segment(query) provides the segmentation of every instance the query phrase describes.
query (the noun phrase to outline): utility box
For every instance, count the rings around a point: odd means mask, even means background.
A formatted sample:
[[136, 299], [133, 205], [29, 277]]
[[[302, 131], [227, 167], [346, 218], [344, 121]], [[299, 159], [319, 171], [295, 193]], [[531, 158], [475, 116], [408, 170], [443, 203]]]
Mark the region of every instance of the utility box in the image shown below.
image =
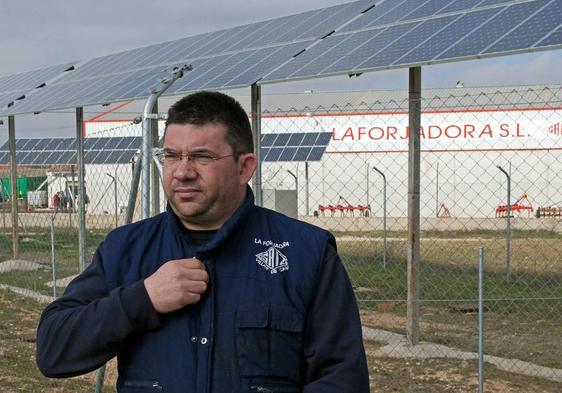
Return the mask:
[[262, 195], [263, 207], [279, 212], [293, 218], [298, 218], [298, 199], [296, 190], [286, 190], [264, 189]]

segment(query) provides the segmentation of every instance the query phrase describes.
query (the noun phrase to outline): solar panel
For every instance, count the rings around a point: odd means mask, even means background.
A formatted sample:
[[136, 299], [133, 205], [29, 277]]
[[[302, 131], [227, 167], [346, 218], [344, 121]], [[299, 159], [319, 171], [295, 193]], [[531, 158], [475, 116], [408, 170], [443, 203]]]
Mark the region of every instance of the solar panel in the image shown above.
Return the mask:
[[192, 63], [194, 69], [167, 91], [168, 95], [195, 90], [240, 87], [254, 83], [289, 60], [316, 40], [340, 27], [374, 4], [374, 1], [362, 0], [294, 15], [231, 28], [96, 58], [77, 65], [76, 70], [18, 102], [11, 108], [0, 112], [6, 114], [26, 113], [122, 101], [147, 97], [151, 88], [157, 86], [161, 79], [169, 76], [169, 70], [175, 66]]
[[284, 149], [283, 150], [279, 158], [279, 161], [292, 161], [297, 149], [296, 147], [288, 147]]
[[[253, 83], [267, 83], [349, 73], [359, 73], [382, 69], [416, 66], [497, 55], [558, 48], [562, 47], [562, 33], [556, 19], [562, 12], [562, 0], [389, 0], [373, 1], [363, 0], [189, 37], [93, 59], [77, 66], [75, 71], [65, 73], [44, 87], [27, 92], [13, 91], [26, 98], [16, 101], [13, 94], [6, 98], [6, 92], [0, 83], [0, 100], [10, 99], [14, 104], [8, 109], [0, 107], [0, 115], [34, 112], [144, 98], [175, 65], [192, 64], [195, 69], [173, 85], [166, 95], [205, 89], [221, 89], [247, 86]], [[19, 78], [14, 78], [10, 86], [18, 86]]]
[[274, 142], [277, 137], [277, 134], [269, 133], [271, 134], [263, 134], [261, 141], [261, 145], [262, 147], [266, 147], [273, 146]]
[[528, 47], [532, 47], [539, 39], [555, 29], [560, 23], [560, 15], [562, 15], [562, 2], [556, 1], [551, 3], [532, 16], [486, 50], [483, 52], [488, 53], [500, 52]]
[[532, 3], [522, 3], [513, 5], [503, 9], [473, 32], [460, 40], [448, 50], [436, 58], [442, 59], [445, 58], [452, 58], [466, 56], [483, 51], [491, 44], [527, 18], [551, 0], [540, 0]]
[[562, 46], [562, 34], [553, 31], [559, 28], [559, 17], [562, 13], [562, 0], [531, 0], [527, 1], [503, 0], [459, 0], [450, 2], [443, 0], [420, 1], [416, 0], [387, 1], [380, 3], [331, 35], [313, 44], [293, 59], [264, 77], [259, 83], [266, 83], [349, 73], [360, 73], [375, 70], [437, 63], [454, 60], [476, 58], [489, 54], [497, 55], [519, 52], [523, 50], [543, 50]]
[[311, 152], [307, 159], [307, 161], [320, 161], [325, 151], [326, 147], [313, 147], [311, 150]]
[[50, 80], [59, 75], [65, 70], [71, 67], [74, 63], [66, 63], [35, 70], [8, 76], [0, 77], [0, 108], [10, 104], [15, 100], [25, 95], [32, 90], [38, 88]]
[[261, 148], [261, 160], [271, 162], [277, 161], [282, 162], [317, 161], [320, 160], [332, 136], [331, 132], [324, 132], [320, 133], [316, 132], [306, 133], [270, 133], [262, 135]]
[[439, 14], [459, 11], [471, 9], [472, 8], [482, 1], [483, 0], [456, 0], [451, 2], [445, 7], [439, 11]]
[[[73, 138], [30, 138], [28, 139], [18, 139], [16, 144], [20, 146], [16, 152], [16, 161], [18, 165], [27, 165], [44, 166], [62, 164], [76, 164], [76, 140]], [[97, 138], [93, 137], [84, 139], [84, 162], [87, 164], [113, 164], [129, 162], [141, 147], [142, 141], [142, 137], [125, 137]], [[7, 164], [9, 159], [9, 145], [7, 141], [0, 149], [0, 164]]]
[[[280, 157], [283, 150], [282, 148], [275, 147], [271, 147], [267, 156], [267, 161], [279, 161], [279, 157]], [[264, 160], [265, 160], [265, 158], [261, 159]]]
[[538, 43], [538, 45], [543, 46], [555, 45], [559, 45], [562, 40], [562, 27], [561, 27], [556, 30], [556, 31], [549, 35]]

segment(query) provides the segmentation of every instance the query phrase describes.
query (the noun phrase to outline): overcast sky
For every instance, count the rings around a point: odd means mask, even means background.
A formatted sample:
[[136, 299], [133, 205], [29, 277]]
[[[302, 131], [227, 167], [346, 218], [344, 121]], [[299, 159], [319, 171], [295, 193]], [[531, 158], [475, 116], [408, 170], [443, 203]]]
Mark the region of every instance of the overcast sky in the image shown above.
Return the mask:
[[[171, 0], [162, 1], [148, 0], [121, 1], [117, 0], [0, 0], [0, 77], [69, 61], [84, 60], [98, 56], [189, 36], [196, 34], [330, 6], [347, 2], [339, 0], [269, 0], [265, 1], [249, 0], [217, 0], [206, 2], [201, 1]], [[562, 50], [424, 67], [422, 81], [424, 87], [451, 87], [460, 79], [466, 86], [507, 85], [562, 83]], [[262, 93], [313, 90], [358, 90], [407, 88], [407, 69], [365, 74], [358, 78], [341, 77], [318, 79], [302, 82], [270, 85], [263, 87]], [[18, 123], [18, 135], [44, 134], [47, 128], [58, 128], [57, 124], [47, 119], [40, 122], [24, 119]], [[0, 126], [0, 141], [5, 140], [6, 126]], [[59, 128], [72, 127], [63, 125]]]

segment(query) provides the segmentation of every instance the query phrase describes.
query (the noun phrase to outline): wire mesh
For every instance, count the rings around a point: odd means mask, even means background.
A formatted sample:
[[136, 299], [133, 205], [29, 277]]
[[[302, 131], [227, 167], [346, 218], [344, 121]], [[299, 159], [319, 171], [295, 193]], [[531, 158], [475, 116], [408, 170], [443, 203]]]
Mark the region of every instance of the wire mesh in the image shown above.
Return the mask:
[[[558, 392], [562, 386], [562, 153], [562, 86], [489, 89], [460, 89], [422, 93], [421, 209], [420, 344], [413, 347], [408, 344], [406, 302], [408, 283], [406, 264], [408, 201], [408, 94], [394, 93], [380, 96], [343, 94], [337, 102], [321, 102], [278, 109], [263, 96], [262, 133], [332, 132], [332, 139], [320, 161], [263, 162], [262, 191], [264, 206], [328, 229], [336, 236], [340, 256], [350, 276], [360, 305], [373, 391], [477, 391], [478, 304], [478, 246], [485, 248], [484, 308], [485, 316], [484, 356], [485, 390], [500, 392]], [[75, 167], [18, 166], [18, 176], [22, 181], [18, 197], [19, 255], [12, 254], [9, 172], [2, 172], [2, 232], [0, 238], [0, 313], [2, 344], [0, 359], [7, 358], [2, 375], [21, 377], [9, 387], [61, 386], [67, 391], [83, 391], [93, 385], [93, 376], [58, 382], [45, 381], [33, 370], [30, 376], [20, 370], [34, 367], [32, 357], [34, 329], [43, 305], [61, 292], [78, 270], [78, 233]], [[109, 230], [123, 223], [136, 158], [125, 164], [86, 165], [86, 218], [88, 259]], [[130, 123], [87, 123], [88, 137], [141, 135], [140, 126]], [[109, 366], [106, 387], [110, 392], [116, 370]], [[507, 209], [507, 179], [497, 166], [509, 173], [511, 201]], [[51, 252], [51, 220], [54, 228], [54, 256]], [[139, 218], [140, 194], [134, 220]], [[53, 293], [53, 258], [56, 285]], [[160, 211], [166, 206], [163, 196]]]

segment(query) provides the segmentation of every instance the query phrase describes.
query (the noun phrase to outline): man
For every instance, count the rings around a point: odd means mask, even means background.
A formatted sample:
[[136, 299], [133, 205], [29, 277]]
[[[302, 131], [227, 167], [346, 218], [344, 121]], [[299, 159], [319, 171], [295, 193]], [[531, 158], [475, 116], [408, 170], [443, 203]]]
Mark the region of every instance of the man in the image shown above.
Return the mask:
[[38, 328], [37, 361], [42, 372], [49, 377], [69, 377], [94, 370], [113, 357], [118, 356], [119, 376], [117, 386], [119, 392], [246, 392], [367, 393], [369, 385], [358, 310], [350, 283], [336, 251], [334, 239], [328, 232], [255, 205], [251, 189], [247, 186], [257, 165], [248, 118], [241, 106], [233, 99], [220, 93], [201, 92], [183, 98], [169, 109], [162, 154], [163, 184], [169, 203], [166, 213], [113, 230], [96, 251], [91, 265], [69, 285], [63, 296], [45, 309]]

